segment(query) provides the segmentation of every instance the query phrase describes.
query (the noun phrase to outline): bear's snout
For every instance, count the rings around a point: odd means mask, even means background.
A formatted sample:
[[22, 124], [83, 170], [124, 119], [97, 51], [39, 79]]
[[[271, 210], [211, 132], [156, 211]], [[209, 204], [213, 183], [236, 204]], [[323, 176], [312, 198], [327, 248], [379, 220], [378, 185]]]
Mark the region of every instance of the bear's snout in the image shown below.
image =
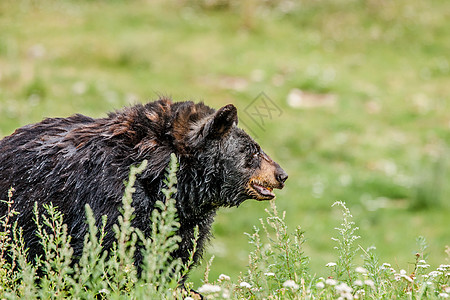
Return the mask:
[[276, 180], [280, 183], [280, 188], [281, 190], [284, 186], [284, 184], [288, 177], [288, 174], [280, 167], [279, 166], [276, 170], [276, 172], [275, 176]]
[[273, 189], [282, 189], [284, 186], [284, 184], [288, 177], [288, 174], [275, 162], [268, 156], [263, 152], [260, 166], [253, 175], [250, 179], [247, 189], [249, 196], [254, 199], [259, 200], [269, 200], [274, 198], [275, 196]]

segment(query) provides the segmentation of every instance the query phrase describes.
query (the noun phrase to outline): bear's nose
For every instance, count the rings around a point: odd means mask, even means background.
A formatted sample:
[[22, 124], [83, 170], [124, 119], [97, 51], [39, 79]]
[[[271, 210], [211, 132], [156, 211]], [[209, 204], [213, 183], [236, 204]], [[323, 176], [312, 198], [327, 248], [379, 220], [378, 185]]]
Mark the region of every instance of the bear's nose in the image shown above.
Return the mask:
[[277, 182], [278, 181], [283, 184], [287, 180], [288, 176], [288, 174], [282, 169], [280, 167], [276, 175]]

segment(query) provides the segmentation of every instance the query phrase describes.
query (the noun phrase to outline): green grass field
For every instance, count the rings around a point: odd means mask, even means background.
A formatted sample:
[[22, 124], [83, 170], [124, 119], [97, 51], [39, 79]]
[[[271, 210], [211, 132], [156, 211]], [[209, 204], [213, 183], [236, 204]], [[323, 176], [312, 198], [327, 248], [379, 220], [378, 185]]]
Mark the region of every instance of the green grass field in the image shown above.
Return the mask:
[[[429, 262], [435, 266], [443, 262], [445, 245], [450, 245], [450, 29], [448, 25], [450, 2], [445, 0], [358, 1], [354, 0], [290, 1], [147, 1], [2, 0], [0, 4], [0, 138], [11, 134], [15, 128], [49, 117], [66, 116], [77, 113], [98, 117], [128, 104], [156, 99], [160, 95], [169, 95], [175, 100], [203, 101], [216, 108], [231, 102], [238, 107], [242, 127], [251, 132], [268, 154], [283, 166], [290, 176], [284, 190], [278, 192], [277, 209], [287, 211], [286, 220], [291, 228], [300, 225], [306, 234], [305, 254], [311, 258], [311, 268], [318, 271], [327, 263], [336, 259], [331, 238], [340, 222], [340, 213], [330, 206], [337, 200], [345, 201], [352, 211], [362, 237], [358, 242], [365, 248], [375, 244], [382, 259], [405, 267], [413, 262], [417, 236], [424, 236], [429, 244]], [[215, 279], [222, 272], [236, 278], [246, 265], [250, 247], [243, 232], [252, 232], [270, 204], [249, 201], [240, 207], [220, 211], [213, 229], [215, 235], [205, 257], [215, 256], [210, 276]], [[254, 123], [247, 113], [257, 105], [261, 91], [281, 110]], [[199, 284], [203, 271], [201, 266], [191, 278]]]

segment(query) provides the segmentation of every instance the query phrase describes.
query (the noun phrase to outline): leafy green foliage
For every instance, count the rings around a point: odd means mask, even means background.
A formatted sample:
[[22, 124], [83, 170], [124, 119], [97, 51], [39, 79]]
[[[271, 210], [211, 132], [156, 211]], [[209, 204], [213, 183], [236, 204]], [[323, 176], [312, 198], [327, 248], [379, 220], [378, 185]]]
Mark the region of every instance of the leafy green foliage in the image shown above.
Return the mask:
[[8, 192], [8, 200], [0, 200], [8, 206], [7, 214], [4, 216], [0, 216], [0, 224], [1, 228], [0, 235], [0, 293], [4, 290], [13, 285], [12, 279], [14, 264], [11, 265], [6, 258], [9, 245], [12, 244], [11, 235], [11, 229], [10, 218], [18, 213], [12, 209], [13, 199], [12, 201], [12, 196], [14, 189], [10, 188]]
[[[283, 289], [283, 283], [289, 281], [298, 282], [309, 277], [308, 272], [308, 257], [304, 256], [303, 249], [304, 239], [303, 232], [299, 226], [293, 233], [289, 233], [285, 220], [285, 212], [280, 216], [278, 213], [274, 202], [271, 202], [271, 210], [265, 210], [270, 215], [264, 220], [260, 220], [264, 235], [260, 236], [260, 230], [255, 227], [253, 234], [247, 234], [249, 239], [249, 243], [253, 245], [254, 249], [249, 256], [249, 266], [247, 271], [241, 280], [257, 290], [251, 293], [246, 284], [240, 286], [239, 293], [242, 297], [250, 294], [261, 299], [279, 294], [278, 290]], [[286, 290], [288, 291], [295, 292], [295, 290]]]
[[[419, 299], [438, 299], [448, 297], [450, 292], [450, 264], [441, 264], [436, 270], [432, 271], [426, 261], [426, 240], [422, 237], [417, 238], [418, 250], [415, 255], [415, 261], [413, 270], [408, 272], [403, 269], [396, 270], [388, 263], [380, 263], [375, 246], [365, 249], [360, 246], [364, 262], [362, 266], [357, 266], [355, 257], [357, 252], [355, 242], [360, 237], [354, 234], [358, 228], [352, 220], [352, 214], [343, 202], [337, 201], [334, 205], [340, 206], [342, 210], [342, 220], [341, 227], [336, 228], [339, 233], [339, 238], [332, 238], [339, 244], [334, 248], [338, 250], [337, 263], [330, 262], [325, 268], [332, 268], [332, 276], [324, 277], [319, 277], [308, 270], [308, 262], [316, 257], [307, 258], [303, 253], [304, 241], [303, 233], [298, 227], [293, 234], [288, 234], [284, 220], [285, 211], [280, 218], [273, 201], [271, 205], [273, 211], [266, 211], [269, 215], [261, 225], [267, 237], [263, 240], [257, 227], [253, 234], [248, 234], [249, 242], [255, 249], [250, 253], [248, 269], [235, 282], [228, 276], [223, 274], [214, 282], [205, 283], [199, 290], [206, 294], [209, 299], [406, 299], [410, 298]], [[267, 230], [267, 223], [272, 230]]]
[[[37, 265], [38, 269], [42, 270], [43, 276], [40, 276], [41, 286], [39, 296], [46, 299], [50, 299], [63, 298], [68, 296], [67, 292], [65, 288], [69, 283], [69, 276], [74, 272], [70, 266], [71, 258], [73, 251], [69, 245], [71, 238], [67, 232], [67, 227], [63, 222], [63, 216], [52, 204], [43, 206], [48, 216], [39, 213], [37, 202], [35, 205], [35, 222], [37, 226], [37, 236], [40, 240], [45, 254], [37, 260]], [[39, 217], [42, 216], [42, 223]]]
[[[110, 252], [103, 251], [102, 244], [105, 234], [106, 216], [102, 216], [102, 225], [98, 228], [91, 208], [87, 205], [86, 210], [88, 233], [85, 237], [83, 252], [81, 258], [74, 264], [72, 260], [73, 251], [70, 245], [70, 237], [67, 232], [67, 227], [63, 221], [63, 216], [52, 204], [44, 205], [42, 212], [35, 203], [35, 222], [37, 226], [37, 238], [40, 239], [44, 254], [33, 263], [27, 260], [21, 228], [11, 227], [9, 220], [17, 212], [11, 211], [1, 219], [2, 230], [0, 236], [0, 293], [2, 298], [11, 299], [21, 298], [32, 299], [90, 299], [94, 298], [105, 299], [113, 299], [124, 297], [164, 299], [173, 298], [182, 298], [187, 292], [179, 286], [179, 282], [193, 264], [193, 251], [188, 262], [184, 266], [180, 260], [171, 259], [170, 253], [177, 249], [180, 238], [175, 234], [179, 227], [176, 214], [175, 201], [172, 197], [176, 190], [176, 182], [177, 160], [173, 154], [167, 172], [166, 182], [167, 188], [163, 190], [166, 200], [158, 203], [150, 218], [152, 229], [151, 237], [147, 237], [141, 232], [130, 225], [133, 217], [132, 196], [135, 190], [133, 186], [137, 175], [146, 168], [147, 162], [143, 162], [140, 166], [131, 168], [129, 178], [122, 201], [122, 213], [115, 228], [116, 241]], [[138, 277], [138, 271], [134, 261], [134, 256], [137, 246], [141, 246], [144, 259], [142, 275]], [[4, 202], [11, 208], [13, 201], [12, 189], [9, 194], [9, 200]], [[198, 238], [198, 229], [193, 237]], [[13, 259], [7, 260], [8, 254]]]
[[[146, 168], [146, 160], [140, 166], [131, 168], [123, 199], [122, 214], [115, 229], [117, 241], [109, 254], [101, 249], [105, 231], [106, 217], [102, 217], [102, 225], [97, 228], [92, 210], [86, 205], [87, 224], [89, 231], [85, 238], [83, 253], [78, 262], [73, 266], [70, 239], [61, 213], [51, 204], [43, 206], [45, 213], [40, 213], [36, 203], [35, 207], [35, 221], [37, 225], [37, 234], [45, 253], [32, 264], [27, 259], [21, 229], [9, 224], [9, 218], [17, 213], [12, 210], [1, 219], [2, 231], [0, 235], [0, 291], [3, 298], [8, 299], [24, 298], [29, 299], [117, 299], [121, 298], [182, 299], [194, 299], [179, 284], [193, 264], [194, 247], [188, 262], [184, 264], [178, 259], [172, 259], [170, 253], [177, 249], [180, 239], [176, 234], [180, 225], [177, 221], [175, 201], [172, 197], [176, 190], [177, 157], [172, 154], [163, 191], [165, 202], [158, 202], [151, 216], [151, 236], [147, 237], [140, 231], [130, 225], [133, 215], [132, 198], [136, 176]], [[387, 263], [381, 264], [374, 247], [362, 248], [364, 262], [361, 267], [355, 264], [357, 230], [350, 211], [344, 203], [339, 201], [333, 204], [342, 208], [342, 224], [337, 229], [339, 238], [332, 238], [337, 242], [338, 262], [326, 264], [333, 269], [331, 277], [318, 277], [309, 270], [310, 258], [304, 254], [305, 234], [299, 226], [291, 233], [286, 224], [286, 211], [279, 215], [274, 201], [271, 201], [271, 210], [266, 210], [268, 216], [260, 221], [262, 229], [255, 227], [253, 233], [247, 235], [253, 248], [249, 255], [248, 267], [235, 282], [229, 275], [221, 274], [217, 280], [209, 281], [212, 259], [207, 265], [204, 283], [198, 290], [210, 299], [310, 299], [315, 298], [370, 299], [386, 299], [412, 297], [419, 299], [431, 299], [448, 296], [450, 292], [450, 264], [442, 264], [434, 271], [429, 271], [427, 244], [423, 237], [418, 237], [414, 268], [408, 272], [403, 269], [396, 270]], [[141, 245], [144, 258], [142, 273], [139, 277], [134, 261], [134, 254]], [[14, 202], [11, 189], [6, 203], [10, 208]], [[198, 238], [198, 228], [193, 237]], [[10, 262], [6, 258], [7, 254], [11, 256]]]
[[360, 228], [353, 226], [356, 224], [351, 220], [353, 217], [350, 212], [350, 211], [343, 202], [337, 200], [333, 205], [341, 206], [343, 210], [343, 221], [340, 227], [335, 228], [339, 234], [339, 238], [332, 238], [333, 241], [337, 242], [337, 246], [334, 247], [338, 252], [338, 256], [339, 258], [336, 264], [332, 266], [337, 279], [341, 280], [345, 280], [351, 283], [354, 279], [354, 270], [353, 259], [356, 253], [357, 248], [354, 244], [355, 241], [361, 237], [354, 234]]

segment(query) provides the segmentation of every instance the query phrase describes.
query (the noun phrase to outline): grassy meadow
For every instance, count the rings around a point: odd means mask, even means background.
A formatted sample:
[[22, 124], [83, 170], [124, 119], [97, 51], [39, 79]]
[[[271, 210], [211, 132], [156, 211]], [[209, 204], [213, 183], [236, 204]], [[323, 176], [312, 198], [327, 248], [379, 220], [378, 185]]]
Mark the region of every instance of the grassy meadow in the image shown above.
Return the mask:
[[[305, 233], [305, 255], [309, 256], [312, 275], [325, 276], [324, 265], [337, 259], [332, 239], [341, 221], [341, 211], [330, 206], [336, 201], [345, 201], [360, 229], [358, 242], [364, 249], [375, 244], [381, 260], [409, 271], [413, 269], [418, 235], [426, 238], [430, 255], [427, 261], [435, 268], [446, 260], [445, 246], [450, 244], [450, 25], [450, 2], [445, 0], [422, 1], [418, 0], [379, 1], [375, 0], [270, 1], [194, 0], [144, 1], [1, 0], [0, 5], [0, 138], [9, 135], [18, 127], [49, 117], [65, 117], [77, 112], [98, 118], [125, 105], [149, 101], [165, 94], [176, 100], [203, 101], [216, 108], [231, 102], [238, 107], [240, 125], [255, 137], [265, 151], [287, 171], [289, 176], [285, 189], [278, 191], [276, 203], [279, 211], [286, 211], [286, 223], [293, 230], [298, 224]], [[269, 203], [248, 201], [238, 208], [221, 210], [213, 227], [214, 237], [204, 259], [215, 256], [210, 273], [213, 280], [223, 273], [235, 279], [246, 268], [250, 247], [247, 236], [266, 214]], [[200, 285], [204, 264], [190, 276], [195, 285]], [[255, 115], [255, 106], [264, 116]]]

